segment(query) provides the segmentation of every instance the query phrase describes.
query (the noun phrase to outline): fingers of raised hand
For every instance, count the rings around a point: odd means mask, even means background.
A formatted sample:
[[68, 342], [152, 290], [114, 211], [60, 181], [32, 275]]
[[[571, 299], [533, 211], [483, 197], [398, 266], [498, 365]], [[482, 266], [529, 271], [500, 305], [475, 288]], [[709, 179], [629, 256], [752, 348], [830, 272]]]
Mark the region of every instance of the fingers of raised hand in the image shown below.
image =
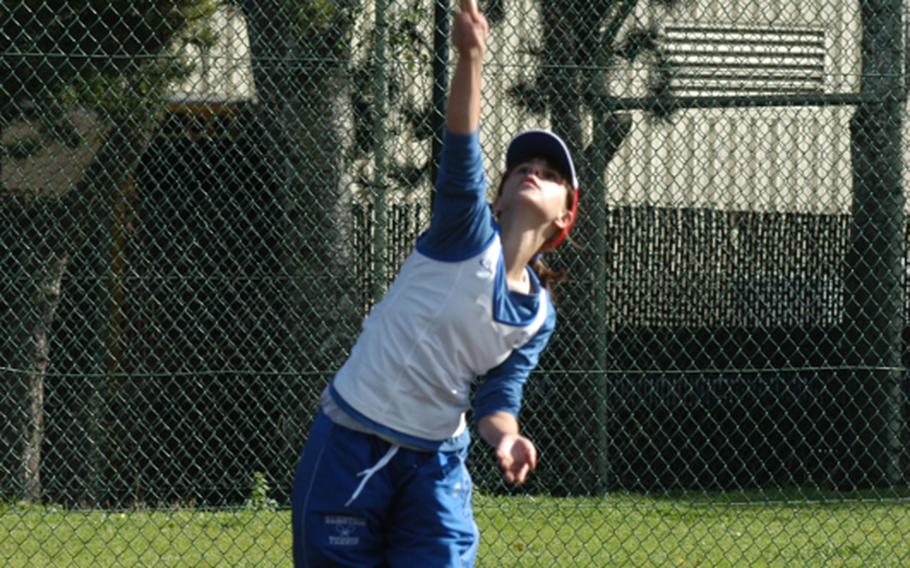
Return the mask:
[[476, 0], [460, 0], [460, 11], [472, 15], [476, 15], [479, 11]]

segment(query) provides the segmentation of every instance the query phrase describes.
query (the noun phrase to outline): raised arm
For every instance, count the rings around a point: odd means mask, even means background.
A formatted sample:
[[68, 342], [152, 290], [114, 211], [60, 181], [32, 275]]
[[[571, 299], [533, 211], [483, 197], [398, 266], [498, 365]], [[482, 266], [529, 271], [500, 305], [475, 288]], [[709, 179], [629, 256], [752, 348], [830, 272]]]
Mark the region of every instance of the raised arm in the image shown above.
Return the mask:
[[454, 16], [452, 36], [453, 44], [458, 54], [455, 71], [452, 80], [447, 106], [447, 127], [450, 132], [457, 134], [470, 134], [478, 129], [480, 118], [481, 88], [483, 65], [489, 28], [486, 18], [480, 11], [475, 0], [460, 0], [460, 9]]
[[494, 224], [486, 198], [487, 187], [479, 141], [480, 99], [481, 80], [488, 28], [487, 22], [473, 0], [461, 0], [460, 8], [454, 16], [452, 39], [458, 55], [447, 104], [447, 129], [440, 161], [440, 170], [437, 179], [433, 215], [429, 229], [418, 240], [417, 247], [420, 252], [437, 259], [446, 260], [463, 259], [477, 254], [487, 246], [495, 233]]

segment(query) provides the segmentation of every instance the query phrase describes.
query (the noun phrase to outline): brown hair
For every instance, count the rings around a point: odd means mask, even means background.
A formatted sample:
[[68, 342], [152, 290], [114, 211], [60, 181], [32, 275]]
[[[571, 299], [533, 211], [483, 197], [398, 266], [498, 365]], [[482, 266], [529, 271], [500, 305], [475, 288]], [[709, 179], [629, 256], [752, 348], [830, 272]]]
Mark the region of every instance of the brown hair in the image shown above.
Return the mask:
[[[553, 270], [544, 263], [542, 255], [546, 252], [546, 242], [540, 251], [539, 249], [530, 262], [530, 266], [538, 278], [542, 287], [550, 293], [551, 298], [555, 301], [555, 285], [568, 281], [568, 273], [564, 270]], [[567, 192], [567, 201], [566, 206], [571, 208], [576, 197], [575, 192], [570, 183], [563, 178], [563, 185]], [[498, 187], [496, 195], [497, 198], [501, 195], [505, 182], [515, 168], [513, 167], [502, 174]]]
[[564, 270], [555, 271], [551, 269], [545, 264], [541, 258], [540, 253], [532, 259], [531, 267], [540, 281], [542, 287], [548, 290], [552, 299], [555, 301], [555, 285], [568, 281], [568, 273]]

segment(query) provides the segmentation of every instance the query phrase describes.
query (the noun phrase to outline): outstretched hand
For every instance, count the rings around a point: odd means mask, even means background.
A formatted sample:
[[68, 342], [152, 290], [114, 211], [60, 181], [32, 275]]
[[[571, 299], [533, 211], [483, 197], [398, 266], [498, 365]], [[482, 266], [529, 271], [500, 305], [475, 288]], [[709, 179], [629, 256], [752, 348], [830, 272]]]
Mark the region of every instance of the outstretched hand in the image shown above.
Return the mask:
[[460, 0], [460, 9], [455, 13], [452, 35], [453, 43], [459, 54], [464, 56], [475, 55], [482, 56], [485, 52], [489, 26], [487, 20], [477, 6], [477, 0]]
[[515, 432], [502, 437], [496, 449], [496, 457], [507, 482], [515, 484], [522, 484], [527, 478], [529, 473], [536, 468], [537, 460], [537, 451], [533, 443], [528, 439]]

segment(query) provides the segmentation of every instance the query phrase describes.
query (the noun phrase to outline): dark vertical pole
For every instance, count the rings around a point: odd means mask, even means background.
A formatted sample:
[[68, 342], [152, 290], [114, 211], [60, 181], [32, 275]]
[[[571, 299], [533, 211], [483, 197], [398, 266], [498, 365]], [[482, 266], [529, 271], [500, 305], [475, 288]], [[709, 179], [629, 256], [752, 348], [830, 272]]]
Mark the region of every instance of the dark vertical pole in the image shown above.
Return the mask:
[[903, 62], [900, 0], [864, 0], [860, 5], [862, 20], [862, 62], [861, 91], [864, 96], [851, 122], [853, 173], [853, 227], [846, 274], [847, 296], [846, 348], [847, 365], [833, 411], [844, 418], [838, 434], [843, 441], [835, 481], [846, 488], [895, 485], [901, 476], [899, 467], [901, 419], [901, 334], [904, 326], [902, 278], [903, 262], [903, 224], [904, 204], [901, 151], [903, 88], [902, 70]]
[[445, 111], [447, 98], [449, 69], [448, 70], [449, 54], [450, 15], [449, 0], [435, 0], [434, 9], [433, 58], [432, 62], [433, 84], [432, 89], [433, 111], [431, 121], [433, 133], [432, 142], [432, 152], [430, 172], [431, 176], [431, 183], [435, 186], [435, 181], [438, 174], [439, 160], [445, 128]]
[[608, 327], [606, 309], [607, 291], [606, 190], [604, 179], [607, 165], [608, 145], [609, 138], [607, 120], [601, 104], [593, 113], [594, 125], [590, 166], [594, 175], [588, 177], [592, 180], [592, 186], [584, 189], [591, 192], [592, 199], [587, 202], [592, 205], [591, 212], [585, 213], [591, 216], [593, 257], [590, 261], [594, 287], [594, 298], [593, 315], [596, 373], [594, 399], [594, 413], [597, 436], [597, 457], [596, 462], [597, 484], [596, 491], [600, 494], [605, 494], [609, 489], [612, 476], [610, 460], [610, 442], [608, 423], [610, 416], [609, 399], [607, 331]]
[[102, 506], [107, 497], [106, 484], [107, 426], [104, 416], [107, 406], [106, 402], [107, 380], [107, 364], [109, 355], [111, 290], [111, 260], [109, 255], [112, 248], [111, 238], [111, 227], [113, 211], [112, 199], [106, 198], [97, 206], [102, 208], [103, 214], [102, 222], [87, 246], [87, 257], [91, 259], [88, 265], [90, 267], [93, 333], [91, 337], [92, 357], [89, 373], [90, 386], [88, 403], [89, 463], [91, 478], [89, 485], [89, 501], [94, 507]]
[[374, 109], [373, 137], [374, 153], [374, 180], [373, 184], [374, 196], [373, 204], [375, 224], [373, 245], [374, 249], [374, 276], [371, 294], [373, 304], [378, 303], [384, 294], [389, 280], [388, 270], [391, 259], [387, 252], [386, 236], [388, 223], [386, 201], [387, 158], [386, 151], [388, 101], [387, 50], [388, 36], [387, 1], [377, 0], [375, 7], [375, 39], [374, 50], [375, 66], [373, 87]]
[[591, 186], [582, 190], [590, 194], [587, 203], [591, 211], [581, 213], [590, 216], [590, 236], [594, 257], [589, 260], [594, 286], [592, 315], [594, 319], [595, 370], [593, 408], [596, 427], [597, 452], [596, 467], [596, 492], [602, 494], [607, 493], [614, 482], [612, 466], [610, 423], [612, 416], [609, 370], [616, 366], [610, 361], [609, 338], [609, 325], [607, 309], [609, 276], [607, 227], [608, 223], [606, 172], [609, 163], [631, 128], [631, 121], [623, 118], [605, 104], [604, 98], [608, 92], [606, 73], [610, 66], [610, 42], [604, 37], [598, 43], [596, 55], [597, 70], [587, 87], [592, 110], [593, 130], [588, 162], [589, 174], [586, 178]]

